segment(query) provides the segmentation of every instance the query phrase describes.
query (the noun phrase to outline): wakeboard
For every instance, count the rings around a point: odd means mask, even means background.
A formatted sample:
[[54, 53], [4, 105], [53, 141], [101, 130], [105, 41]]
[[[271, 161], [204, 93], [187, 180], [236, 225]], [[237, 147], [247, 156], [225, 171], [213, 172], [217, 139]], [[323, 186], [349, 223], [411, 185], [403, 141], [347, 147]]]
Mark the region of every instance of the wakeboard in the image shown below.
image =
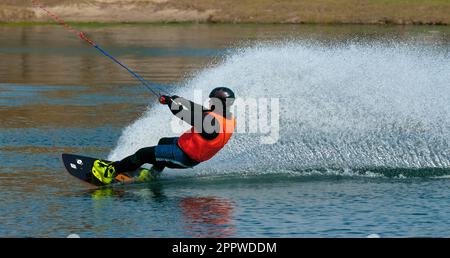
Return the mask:
[[[94, 158], [90, 157], [72, 154], [68, 154], [64, 153], [62, 156], [62, 160], [65, 167], [69, 174], [77, 178], [82, 181], [87, 183], [93, 186], [102, 187], [107, 185], [100, 181], [93, 175], [92, 170], [94, 163], [99, 158]], [[118, 185], [129, 184], [139, 182], [148, 182], [154, 180], [158, 177], [161, 172], [152, 168], [149, 170], [149, 174], [143, 178], [142, 174], [145, 169], [141, 168], [134, 171], [118, 174], [114, 179], [108, 186], [113, 186]], [[110, 162], [111, 161], [103, 160], [106, 162]]]

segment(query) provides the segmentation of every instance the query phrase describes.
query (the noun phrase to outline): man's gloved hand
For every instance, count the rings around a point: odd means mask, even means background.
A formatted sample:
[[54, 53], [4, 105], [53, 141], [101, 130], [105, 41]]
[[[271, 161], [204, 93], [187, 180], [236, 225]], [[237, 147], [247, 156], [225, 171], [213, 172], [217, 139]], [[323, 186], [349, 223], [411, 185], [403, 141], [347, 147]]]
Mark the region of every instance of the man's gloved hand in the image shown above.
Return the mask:
[[176, 95], [171, 96], [165, 95], [161, 95], [159, 99], [159, 102], [164, 105], [172, 105], [172, 101], [173, 103], [175, 98], [176, 99], [180, 97]]
[[172, 100], [170, 96], [165, 95], [161, 95], [159, 98], [159, 102], [164, 105], [170, 104], [168, 103]]

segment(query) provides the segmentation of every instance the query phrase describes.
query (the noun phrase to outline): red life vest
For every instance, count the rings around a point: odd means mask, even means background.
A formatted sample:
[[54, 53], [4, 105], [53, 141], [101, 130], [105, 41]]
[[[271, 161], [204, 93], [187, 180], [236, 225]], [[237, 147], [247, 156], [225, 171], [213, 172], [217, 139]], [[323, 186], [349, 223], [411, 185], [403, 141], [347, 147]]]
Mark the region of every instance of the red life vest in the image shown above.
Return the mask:
[[208, 140], [202, 137], [200, 133], [196, 131], [193, 127], [188, 131], [181, 135], [178, 141], [178, 146], [192, 159], [198, 162], [202, 162], [211, 159], [219, 150], [223, 148], [230, 138], [235, 128], [236, 123], [235, 118], [227, 119], [222, 116], [212, 112], [207, 113], [213, 116], [219, 122], [220, 130], [217, 137], [211, 140]]

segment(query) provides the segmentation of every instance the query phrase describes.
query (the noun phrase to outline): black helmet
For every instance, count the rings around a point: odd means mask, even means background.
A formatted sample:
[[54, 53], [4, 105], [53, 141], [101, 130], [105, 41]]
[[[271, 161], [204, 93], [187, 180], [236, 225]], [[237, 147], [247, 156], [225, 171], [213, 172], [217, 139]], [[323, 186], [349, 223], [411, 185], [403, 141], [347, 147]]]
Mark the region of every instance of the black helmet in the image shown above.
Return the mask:
[[232, 105], [235, 99], [235, 95], [233, 91], [231, 89], [224, 87], [218, 87], [214, 89], [213, 89], [209, 95], [209, 98], [215, 98], [219, 99], [225, 104], [229, 106]]

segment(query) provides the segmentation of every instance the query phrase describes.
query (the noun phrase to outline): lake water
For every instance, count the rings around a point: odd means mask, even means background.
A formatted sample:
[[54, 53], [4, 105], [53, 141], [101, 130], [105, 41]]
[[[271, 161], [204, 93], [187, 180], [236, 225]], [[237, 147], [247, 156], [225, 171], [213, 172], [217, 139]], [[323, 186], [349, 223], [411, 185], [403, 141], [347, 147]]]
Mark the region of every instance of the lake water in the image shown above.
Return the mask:
[[206, 95], [213, 86], [230, 86], [240, 97], [277, 98], [280, 106], [278, 138], [274, 144], [261, 144], [260, 139], [265, 133], [237, 133], [217, 157], [193, 169], [185, 170], [167, 170], [158, 182], [108, 189], [92, 190], [68, 174], [61, 164], [60, 155], [64, 152], [118, 160], [144, 146], [154, 145], [160, 137], [177, 135], [171, 129], [172, 117], [167, 109], [157, 104], [157, 99], [126, 72], [73, 35], [57, 26], [0, 26], [0, 195], [0, 237], [65, 237], [73, 233], [85, 237], [365, 237], [373, 233], [385, 237], [450, 237], [450, 68], [450, 28], [441, 26], [332, 26], [298, 25], [187, 25], [161, 25], [77, 26], [96, 42], [150, 81], [160, 84], [171, 93], [194, 99], [193, 89]]

